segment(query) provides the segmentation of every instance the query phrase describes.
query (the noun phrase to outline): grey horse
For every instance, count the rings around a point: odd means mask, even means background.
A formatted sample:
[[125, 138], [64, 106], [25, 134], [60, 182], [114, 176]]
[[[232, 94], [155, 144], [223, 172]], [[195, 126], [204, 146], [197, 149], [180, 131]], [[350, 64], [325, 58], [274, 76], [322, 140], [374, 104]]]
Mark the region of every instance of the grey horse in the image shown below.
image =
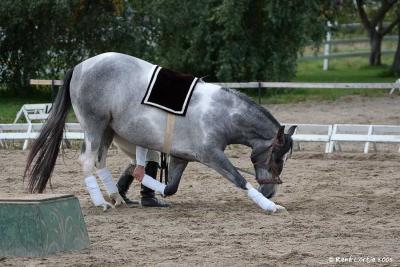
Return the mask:
[[[152, 150], [163, 151], [163, 142], [167, 125], [167, 112], [141, 103], [150, 79], [153, 64], [131, 56], [117, 53], [105, 53], [85, 60], [66, 73], [63, 86], [60, 90], [54, 103], [48, 119], [39, 136], [35, 141], [28, 156], [24, 176], [29, 178], [29, 189], [31, 193], [43, 192], [54, 168], [63, 134], [63, 130], [68, 110], [71, 104], [84, 132], [85, 138], [80, 160], [82, 164], [84, 177], [92, 176], [95, 168], [100, 169], [106, 168], [106, 160], [107, 150], [113, 141], [122, 145], [126, 143], [138, 145]], [[296, 127], [292, 127], [284, 135], [284, 127], [264, 108], [253, 101], [248, 97], [234, 90], [223, 88], [214, 84], [198, 81], [185, 117], [176, 115], [170, 149], [169, 182], [163, 194], [168, 196], [176, 193], [183, 172], [190, 161], [197, 161], [215, 170], [238, 187], [249, 192], [254, 189], [237, 170], [223, 152], [228, 144], [242, 144], [252, 148], [251, 159], [254, 166], [259, 189], [250, 197], [261, 206], [260, 202], [267, 200], [275, 194], [285, 160], [292, 147], [292, 135]], [[109, 195], [118, 203], [121, 197], [115, 192]], [[270, 210], [275, 211], [285, 209], [277, 204]], [[253, 196], [259, 192], [264, 196]]]

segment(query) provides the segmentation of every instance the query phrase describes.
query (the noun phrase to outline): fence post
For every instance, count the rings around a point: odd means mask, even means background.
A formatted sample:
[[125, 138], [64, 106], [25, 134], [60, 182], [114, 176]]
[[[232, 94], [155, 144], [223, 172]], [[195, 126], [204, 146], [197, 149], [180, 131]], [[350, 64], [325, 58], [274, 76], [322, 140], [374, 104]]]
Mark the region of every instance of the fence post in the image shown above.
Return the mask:
[[53, 103], [56, 96], [55, 87], [55, 80], [51, 80], [51, 95], [52, 101]]
[[258, 101], [260, 105], [261, 103], [261, 82], [258, 82], [258, 97], [259, 101]]
[[326, 35], [326, 39], [324, 47], [324, 54], [323, 67], [323, 71], [327, 71], [329, 66], [329, 58], [328, 58], [330, 50], [331, 33], [331, 29], [332, 25], [328, 20], [327, 24], [327, 28], [328, 28]]

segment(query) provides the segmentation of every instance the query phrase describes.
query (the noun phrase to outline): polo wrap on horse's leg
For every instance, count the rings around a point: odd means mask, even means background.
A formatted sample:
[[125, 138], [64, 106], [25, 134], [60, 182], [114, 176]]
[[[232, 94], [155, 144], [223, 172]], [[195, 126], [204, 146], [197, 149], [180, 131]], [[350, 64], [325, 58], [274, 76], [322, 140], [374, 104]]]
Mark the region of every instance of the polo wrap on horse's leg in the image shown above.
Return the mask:
[[95, 176], [89, 176], [85, 178], [85, 182], [87, 191], [88, 191], [92, 201], [95, 206], [100, 206], [105, 204], [106, 202], [101, 192]]
[[160, 193], [160, 194], [164, 195], [164, 192], [166, 185], [151, 177], [145, 174], [144, 177], [141, 182], [143, 185], [155, 191]]
[[276, 204], [270, 200], [265, 197], [258, 191], [249, 183], [248, 184], [247, 182], [246, 187], [248, 190], [247, 194], [250, 199], [251, 199], [258, 205], [263, 209], [267, 211], [276, 212], [277, 208]]
[[115, 182], [113, 181], [112, 176], [110, 172], [107, 168], [102, 168], [104, 169], [97, 170], [97, 174], [102, 180], [102, 181], [106, 188], [108, 194], [113, 201], [115, 201], [114, 205], [117, 206], [122, 205], [120, 204], [125, 204], [125, 202], [118, 192], [118, 189]]
[[113, 181], [112, 176], [110, 172], [107, 168], [102, 168], [104, 169], [97, 170], [97, 174], [101, 179], [106, 188], [107, 191], [110, 196], [115, 193], [118, 193], [118, 189], [115, 182]]

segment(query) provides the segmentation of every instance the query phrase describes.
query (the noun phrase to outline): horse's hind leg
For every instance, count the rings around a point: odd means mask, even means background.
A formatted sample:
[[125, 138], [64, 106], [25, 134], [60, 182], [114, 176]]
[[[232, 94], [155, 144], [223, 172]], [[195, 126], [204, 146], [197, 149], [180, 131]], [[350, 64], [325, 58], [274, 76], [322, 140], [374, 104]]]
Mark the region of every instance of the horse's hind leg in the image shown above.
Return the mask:
[[123, 201], [119, 194], [116, 186], [112, 179], [111, 174], [105, 166], [106, 160], [106, 155], [114, 134], [111, 128], [107, 127], [107, 123], [104, 121], [94, 121], [85, 119], [87, 120], [81, 120], [82, 129], [83, 127], [85, 134], [85, 142], [82, 148], [81, 159], [82, 166], [85, 179], [85, 184], [94, 205], [103, 207], [103, 211], [113, 206], [105, 200], [101, 192], [95, 176], [93, 174], [95, 163], [98, 168], [97, 174], [102, 180], [110, 197], [115, 202], [116, 206], [124, 202]]
[[105, 200], [100, 190], [100, 188], [97, 182], [96, 176], [93, 175], [93, 171], [95, 164], [96, 157], [100, 148], [102, 131], [100, 132], [93, 131], [89, 131], [85, 128], [85, 140], [82, 146], [80, 159], [82, 166], [83, 172], [85, 179], [86, 188], [89, 194], [94, 205], [102, 207], [104, 211], [113, 206]]
[[104, 132], [101, 141], [96, 160], [95, 165], [98, 169], [96, 173], [101, 179], [110, 197], [113, 201], [116, 207], [124, 203], [125, 203], [121, 196], [119, 194], [118, 189], [115, 182], [113, 181], [112, 176], [110, 172], [106, 166], [106, 159], [108, 150], [112, 142], [114, 137], [114, 133], [112, 129], [108, 127]]

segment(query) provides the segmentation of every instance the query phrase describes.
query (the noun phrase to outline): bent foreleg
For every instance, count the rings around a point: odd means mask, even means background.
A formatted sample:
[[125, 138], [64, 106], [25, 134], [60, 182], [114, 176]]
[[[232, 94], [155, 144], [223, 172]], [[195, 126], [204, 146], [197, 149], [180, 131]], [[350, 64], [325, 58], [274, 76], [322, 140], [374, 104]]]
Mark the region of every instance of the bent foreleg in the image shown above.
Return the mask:
[[164, 194], [166, 196], [170, 196], [176, 193], [178, 189], [181, 178], [184, 171], [189, 161], [178, 158], [171, 156], [170, 158], [168, 180], [169, 181], [165, 189]]
[[259, 206], [263, 209], [269, 212], [275, 212], [285, 210], [285, 208], [276, 204], [270, 200], [266, 198], [259, 192], [248, 182], [245, 179], [236, 169], [233, 165], [225, 155], [222, 150], [213, 150], [212, 154], [207, 156], [208, 160], [204, 163], [208, 166], [212, 168], [229, 180], [238, 187], [242, 189], [247, 191], [247, 196], [255, 202]]
[[172, 156], [170, 161], [169, 178], [170, 182], [166, 185], [154, 179], [147, 175], [146, 174], [142, 180], [142, 184], [147, 187], [157, 192], [158, 192], [164, 196], [169, 196], [175, 194], [178, 188], [179, 184], [182, 174], [188, 163], [188, 161], [177, 158]]

